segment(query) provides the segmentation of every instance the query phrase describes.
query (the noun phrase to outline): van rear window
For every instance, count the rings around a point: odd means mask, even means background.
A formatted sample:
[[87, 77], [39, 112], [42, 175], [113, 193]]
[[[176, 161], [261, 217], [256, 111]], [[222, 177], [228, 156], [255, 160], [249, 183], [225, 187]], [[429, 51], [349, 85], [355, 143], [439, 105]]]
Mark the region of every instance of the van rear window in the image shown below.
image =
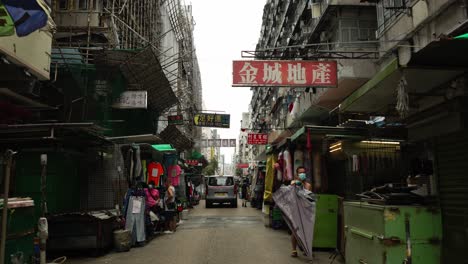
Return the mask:
[[232, 186], [234, 185], [234, 181], [232, 177], [210, 177], [208, 181], [208, 185], [211, 186]]

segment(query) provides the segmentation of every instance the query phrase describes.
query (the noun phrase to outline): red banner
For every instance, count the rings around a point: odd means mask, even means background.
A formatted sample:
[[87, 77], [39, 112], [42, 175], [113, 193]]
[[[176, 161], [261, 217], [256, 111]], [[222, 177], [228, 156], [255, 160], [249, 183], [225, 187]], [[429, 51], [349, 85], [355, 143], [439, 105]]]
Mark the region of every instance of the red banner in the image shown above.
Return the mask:
[[249, 133], [248, 135], [248, 139], [247, 143], [251, 145], [266, 145], [268, 142], [268, 134], [262, 133]]
[[237, 168], [242, 168], [240, 169], [244, 168], [248, 168], [249, 166], [249, 164], [245, 163], [239, 163], [238, 165], [237, 163]]
[[232, 86], [242, 87], [265, 86], [281, 86], [320, 87], [337, 87], [337, 65], [336, 61], [305, 61], [267, 60], [249, 60], [247, 61], [233, 61], [233, 82]]

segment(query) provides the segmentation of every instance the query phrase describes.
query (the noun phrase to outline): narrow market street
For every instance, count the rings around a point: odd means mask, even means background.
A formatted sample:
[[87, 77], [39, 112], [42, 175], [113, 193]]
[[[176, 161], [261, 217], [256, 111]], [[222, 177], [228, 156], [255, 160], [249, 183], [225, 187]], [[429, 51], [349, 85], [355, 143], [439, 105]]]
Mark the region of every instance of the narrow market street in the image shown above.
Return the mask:
[[[87, 263], [92, 264], [149, 263], [163, 263], [167, 264], [188, 263], [192, 264], [241, 263], [245, 264], [264, 263], [278, 264], [291, 263], [311, 263], [300, 254], [299, 258], [290, 258], [290, 238], [286, 230], [274, 230], [263, 226], [262, 211], [249, 207], [245, 208], [240, 206], [238, 208], [218, 207], [206, 209], [203, 200], [197, 207], [191, 210], [188, 220], [183, 221], [179, 226], [175, 234], [165, 234], [155, 238], [144, 247], [138, 248], [132, 248], [129, 252], [119, 253], [111, 252], [101, 257], [96, 258], [70, 259], [66, 263], [75, 264]], [[333, 252], [316, 252], [314, 264], [332, 263]], [[341, 263], [338, 256], [333, 263]]]

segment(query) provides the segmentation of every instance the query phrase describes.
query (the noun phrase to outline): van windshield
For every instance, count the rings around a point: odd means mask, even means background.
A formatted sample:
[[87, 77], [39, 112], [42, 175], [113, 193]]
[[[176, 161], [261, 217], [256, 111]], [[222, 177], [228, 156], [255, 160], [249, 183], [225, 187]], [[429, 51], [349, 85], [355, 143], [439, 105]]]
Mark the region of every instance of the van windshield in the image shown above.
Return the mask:
[[232, 177], [210, 177], [208, 183], [209, 186], [230, 186], [234, 185], [234, 181]]

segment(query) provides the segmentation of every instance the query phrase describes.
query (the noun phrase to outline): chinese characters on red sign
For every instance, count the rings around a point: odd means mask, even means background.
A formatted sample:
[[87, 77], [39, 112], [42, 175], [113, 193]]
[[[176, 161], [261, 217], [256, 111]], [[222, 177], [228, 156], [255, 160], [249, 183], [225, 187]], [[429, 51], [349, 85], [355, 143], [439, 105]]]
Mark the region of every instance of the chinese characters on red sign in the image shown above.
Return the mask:
[[268, 134], [260, 133], [262, 134], [250, 133], [248, 135], [248, 139], [247, 143], [251, 145], [266, 145], [268, 142]]
[[168, 121], [169, 125], [179, 125], [183, 124], [183, 115], [174, 115], [172, 116], [168, 116]]
[[238, 168], [242, 168], [240, 169], [244, 168], [248, 168], [249, 166], [249, 164], [245, 163], [238, 163], [236, 167]]
[[199, 161], [197, 160], [186, 160], [186, 164], [193, 166], [197, 166], [199, 165]]
[[336, 61], [284, 61], [280, 60], [276, 61], [260, 61], [251, 60], [249, 61], [233, 61], [233, 86], [247, 87], [258, 86], [282, 86], [323, 87], [337, 87], [337, 65]]

